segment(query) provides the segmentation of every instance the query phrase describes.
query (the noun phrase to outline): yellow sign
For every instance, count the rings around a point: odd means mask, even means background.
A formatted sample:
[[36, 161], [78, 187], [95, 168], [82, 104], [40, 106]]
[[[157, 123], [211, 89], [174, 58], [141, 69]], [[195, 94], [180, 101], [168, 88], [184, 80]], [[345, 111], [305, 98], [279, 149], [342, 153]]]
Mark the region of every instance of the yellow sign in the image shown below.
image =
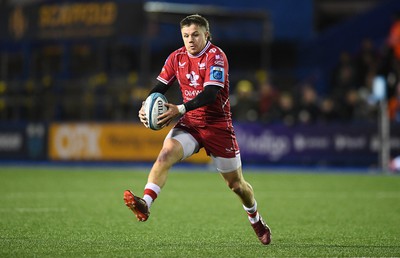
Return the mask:
[[[140, 124], [116, 123], [109, 124], [85, 123], [62, 123], [58, 124], [51, 124], [49, 130], [49, 158], [53, 160], [93, 160], [116, 161], [153, 161], [157, 158], [158, 154], [161, 149], [164, 139], [171, 128], [170, 126], [159, 131], [153, 131]], [[210, 160], [203, 149], [201, 152], [186, 160], [187, 161], [197, 163], [208, 163]]]
[[144, 8], [144, 1], [126, 1], [106, 0], [102, 1], [88, 0], [75, 0], [71, 1], [36, 1], [39, 3], [26, 5], [18, 5], [8, 8], [4, 7], [1, 11], [1, 17], [4, 21], [0, 26], [0, 38], [5, 39], [20, 40], [24, 39], [33, 40], [49, 39], [88, 38], [96, 37], [96, 38], [128, 36], [139, 36], [143, 35], [145, 29], [143, 25], [146, 19]]
[[85, 3], [78, 3], [46, 5], [41, 6], [39, 10], [39, 27], [56, 27], [63, 26], [82, 25], [86, 26], [105, 25], [113, 25], [117, 16], [117, 5], [113, 2], [107, 2], [103, 3], [99, 2], [89, 2]]

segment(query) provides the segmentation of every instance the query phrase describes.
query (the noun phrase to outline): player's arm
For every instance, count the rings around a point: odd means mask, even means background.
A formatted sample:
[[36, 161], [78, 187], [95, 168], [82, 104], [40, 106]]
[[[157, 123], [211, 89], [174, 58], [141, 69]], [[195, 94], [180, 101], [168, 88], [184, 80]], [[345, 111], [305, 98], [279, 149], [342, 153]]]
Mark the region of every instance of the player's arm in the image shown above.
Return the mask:
[[184, 113], [212, 103], [216, 100], [218, 93], [219, 92], [221, 88], [220, 86], [212, 85], [207, 85], [202, 92], [199, 93], [196, 97], [189, 101], [183, 104], [184, 108], [184, 112], [181, 112], [181, 114], [185, 114]]
[[[149, 95], [152, 93], [157, 92], [163, 94], [165, 94], [168, 89], [168, 85], [165, 84], [159, 81], [157, 83], [150, 92]], [[146, 118], [144, 107], [144, 101], [142, 104], [141, 110], [140, 108], [138, 116], [141, 122], [147, 127], [148, 127], [148, 122]]]
[[164, 95], [168, 89], [169, 88], [167, 84], [161, 83], [163, 82], [158, 81], [156, 85], [154, 87], [150, 92], [149, 95], [155, 92], [156, 92], [160, 93]]

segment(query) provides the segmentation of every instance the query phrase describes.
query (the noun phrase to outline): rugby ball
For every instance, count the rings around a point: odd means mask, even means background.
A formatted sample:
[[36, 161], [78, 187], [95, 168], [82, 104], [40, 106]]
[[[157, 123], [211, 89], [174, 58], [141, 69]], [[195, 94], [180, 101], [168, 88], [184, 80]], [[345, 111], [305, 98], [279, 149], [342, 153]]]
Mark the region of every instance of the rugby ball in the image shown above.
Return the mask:
[[157, 125], [158, 120], [157, 117], [167, 111], [167, 107], [163, 104], [168, 103], [168, 102], [166, 98], [163, 94], [155, 92], [155, 93], [150, 94], [145, 101], [144, 106], [146, 116], [148, 123], [149, 128], [153, 130], [159, 130], [163, 127]]

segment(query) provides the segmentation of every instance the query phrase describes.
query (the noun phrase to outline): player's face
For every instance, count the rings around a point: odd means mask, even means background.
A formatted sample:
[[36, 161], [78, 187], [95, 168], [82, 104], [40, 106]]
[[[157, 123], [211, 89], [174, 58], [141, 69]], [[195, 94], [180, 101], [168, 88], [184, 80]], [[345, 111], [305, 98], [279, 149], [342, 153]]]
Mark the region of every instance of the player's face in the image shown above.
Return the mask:
[[207, 42], [207, 39], [209, 34], [206, 30], [206, 29], [202, 27], [195, 24], [193, 24], [189, 26], [185, 26], [181, 28], [181, 32], [184, 43], [186, 49], [190, 54], [195, 55], [199, 53], [205, 46]]

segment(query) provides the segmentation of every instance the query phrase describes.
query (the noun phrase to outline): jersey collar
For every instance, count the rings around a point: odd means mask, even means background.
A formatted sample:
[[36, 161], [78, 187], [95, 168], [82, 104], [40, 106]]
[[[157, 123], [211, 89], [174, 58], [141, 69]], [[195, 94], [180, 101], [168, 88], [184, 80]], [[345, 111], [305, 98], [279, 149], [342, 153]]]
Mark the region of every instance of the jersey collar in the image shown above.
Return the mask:
[[187, 53], [190, 58], [194, 58], [199, 57], [204, 54], [211, 44], [211, 43], [212, 42], [208, 41], [204, 48], [196, 55], [193, 55], [188, 52]]

